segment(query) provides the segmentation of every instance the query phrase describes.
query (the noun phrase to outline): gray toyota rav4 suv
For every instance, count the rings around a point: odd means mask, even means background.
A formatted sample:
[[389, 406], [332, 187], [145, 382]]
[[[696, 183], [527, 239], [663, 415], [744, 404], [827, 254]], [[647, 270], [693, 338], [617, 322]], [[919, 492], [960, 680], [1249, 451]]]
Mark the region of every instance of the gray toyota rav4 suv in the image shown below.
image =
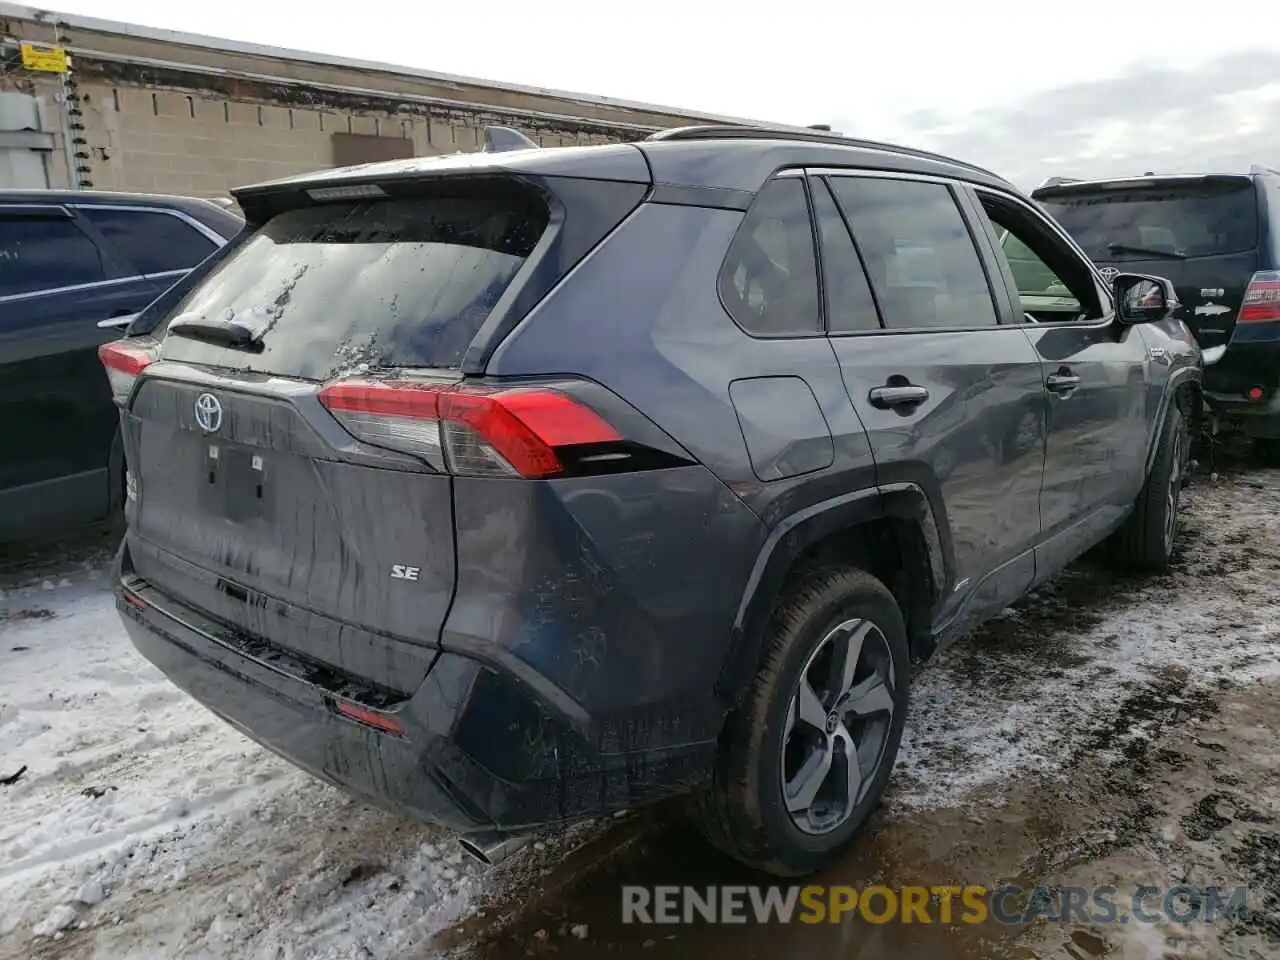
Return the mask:
[[[509, 149], [366, 165], [238, 189], [246, 230], [100, 351], [121, 410], [127, 460], [127, 533], [117, 559], [118, 606], [135, 646], [176, 683], [240, 730], [317, 776], [385, 807], [454, 828], [481, 857], [540, 830], [683, 793], [713, 844], [778, 876], [812, 873], [848, 845], [882, 795], [900, 744], [913, 666], [1100, 543], [1127, 565], [1158, 571], [1170, 561], [1202, 361], [1165, 280], [1121, 273], [1109, 286], [1067, 234], [1004, 180], [967, 164], [915, 150], [793, 129], [705, 127], [665, 131], [638, 143], [578, 148]], [[1004, 254], [1006, 232], [1019, 240], [1019, 269]]]

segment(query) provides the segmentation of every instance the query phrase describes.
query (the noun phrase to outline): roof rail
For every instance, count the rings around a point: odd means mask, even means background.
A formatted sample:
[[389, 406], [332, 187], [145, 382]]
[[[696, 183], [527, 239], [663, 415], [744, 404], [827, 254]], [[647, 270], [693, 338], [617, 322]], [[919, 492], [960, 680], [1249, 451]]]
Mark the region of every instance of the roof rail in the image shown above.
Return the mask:
[[1002, 181], [1006, 179], [982, 167], [947, 156], [923, 150], [875, 141], [852, 138], [810, 127], [804, 128], [709, 124], [662, 129], [646, 137], [645, 141], [684, 141], [734, 139], [768, 139], [800, 141], [893, 152], [901, 155], [959, 166]]

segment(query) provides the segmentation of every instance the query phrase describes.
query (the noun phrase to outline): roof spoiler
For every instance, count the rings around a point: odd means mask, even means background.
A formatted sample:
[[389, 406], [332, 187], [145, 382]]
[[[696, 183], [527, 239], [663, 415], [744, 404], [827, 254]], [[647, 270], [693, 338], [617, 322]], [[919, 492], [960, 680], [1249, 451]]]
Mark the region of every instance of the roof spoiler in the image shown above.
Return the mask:
[[524, 134], [514, 128], [503, 126], [489, 125], [484, 127], [483, 132], [484, 143], [481, 152], [488, 153], [495, 153], [529, 149], [539, 149], [539, 145]]
[[1053, 176], [1048, 178], [1035, 188], [1038, 189], [1066, 184], [1083, 182], [1080, 178], [1072, 178], [1057, 176]]

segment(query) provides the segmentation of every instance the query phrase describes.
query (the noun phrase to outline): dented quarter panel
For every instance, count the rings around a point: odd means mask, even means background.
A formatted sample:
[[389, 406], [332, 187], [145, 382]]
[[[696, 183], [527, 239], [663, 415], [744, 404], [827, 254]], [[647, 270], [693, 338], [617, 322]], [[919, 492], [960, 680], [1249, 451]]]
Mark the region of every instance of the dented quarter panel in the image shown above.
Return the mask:
[[461, 477], [454, 488], [458, 551], [458, 590], [442, 636], [442, 648], [504, 666], [583, 733], [602, 753], [622, 753], [715, 739], [724, 707], [710, 694], [729, 641], [740, 590], [764, 538], [762, 523], [703, 466], [691, 466], [634, 474], [525, 483]]

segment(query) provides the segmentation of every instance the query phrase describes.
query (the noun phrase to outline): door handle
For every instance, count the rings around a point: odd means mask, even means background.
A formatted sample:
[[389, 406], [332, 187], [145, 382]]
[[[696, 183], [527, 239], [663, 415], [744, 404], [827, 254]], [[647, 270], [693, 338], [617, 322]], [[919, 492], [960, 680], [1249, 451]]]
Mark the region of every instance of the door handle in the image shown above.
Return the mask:
[[97, 322], [97, 327], [103, 329], [127, 327], [139, 314], [135, 312], [122, 315], [116, 315], [106, 319]]
[[1051, 391], [1060, 395], [1068, 395], [1080, 385], [1081, 380], [1079, 376], [1068, 373], [1057, 373], [1049, 376], [1046, 380], [1046, 387]]
[[915, 406], [927, 400], [929, 396], [928, 390], [924, 386], [910, 385], [884, 386], [871, 389], [868, 395], [869, 402], [874, 406], [880, 409], [889, 409]]

